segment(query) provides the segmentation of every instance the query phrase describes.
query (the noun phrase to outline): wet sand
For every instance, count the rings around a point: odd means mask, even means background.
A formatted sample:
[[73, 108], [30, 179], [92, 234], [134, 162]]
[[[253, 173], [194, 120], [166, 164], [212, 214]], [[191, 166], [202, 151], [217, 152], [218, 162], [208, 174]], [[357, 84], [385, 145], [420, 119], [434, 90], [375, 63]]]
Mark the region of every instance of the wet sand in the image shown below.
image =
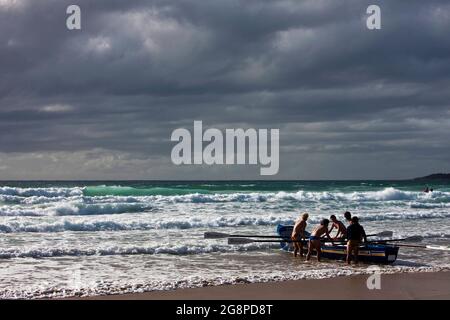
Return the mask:
[[450, 299], [450, 272], [431, 272], [429, 273], [409, 273], [381, 275], [381, 289], [368, 290], [366, 283], [369, 276], [360, 276], [362, 275], [315, 280], [304, 280], [262, 283], [227, 285], [212, 287], [172, 290], [174, 291], [158, 291], [143, 293], [90, 297], [84, 299], [121, 300], [119, 299], [132, 300], [233, 300], [247, 299], [266, 300], [333, 299], [365, 299]]

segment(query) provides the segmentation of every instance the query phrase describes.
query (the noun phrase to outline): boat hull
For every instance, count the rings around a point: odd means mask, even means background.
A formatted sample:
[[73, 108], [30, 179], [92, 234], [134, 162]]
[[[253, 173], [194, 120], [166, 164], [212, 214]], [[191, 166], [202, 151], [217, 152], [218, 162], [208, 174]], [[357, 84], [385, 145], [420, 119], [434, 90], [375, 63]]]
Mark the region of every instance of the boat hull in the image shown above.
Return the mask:
[[[374, 244], [367, 244], [360, 247], [358, 256], [358, 260], [366, 263], [383, 264], [389, 264], [395, 262], [398, 255], [399, 247], [394, 245]], [[326, 259], [339, 260], [345, 260], [347, 254], [345, 245], [338, 245], [324, 244], [322, 247], [322, 257]], [[292, 243], [286, 241], [289, 241], [293, 230], [293, 226], [283, 225], [277, 225], [277, 233], [285, 240], [280, 242], [281, 248], [286, 251], [292, 251], [293, 247]], [[305, 248], [306, 250], [306, 243]]]

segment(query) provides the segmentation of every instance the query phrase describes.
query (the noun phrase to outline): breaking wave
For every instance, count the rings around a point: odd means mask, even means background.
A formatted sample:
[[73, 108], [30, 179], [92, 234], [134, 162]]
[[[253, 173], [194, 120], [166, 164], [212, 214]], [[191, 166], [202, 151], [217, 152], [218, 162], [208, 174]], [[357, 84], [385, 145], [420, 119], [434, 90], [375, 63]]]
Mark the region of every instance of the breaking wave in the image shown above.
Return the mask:
[[[0, 233], [18, 233], [22, 232], [39, 233], [49, 233], [70, 231], [75, 232], [127, 231], [140, 230], [177, 229], [182, 230], [198, 228], [218, 228], [252, 226], [275, 226], [278, 224], [293, 224], [297, 216], [289, 215], [273, 215], [244, 217], [240, 216], [207, 218], [209, 217], [169, 218], [149, 218], [142, 221], [131, 218], [126, 221], [119, 221], [111, 219], [94, 220], [90, 219], [83, 221], [68, 219], [61, 221], [52, 222], [30, 221], [11, 221], [0, 223]], [[383, 221], [418, 220], [444, 218], [450, 218], [450, 211], [436, 212], [397, 212], [368, 215], [360, 215], [362, 222]], [[319, 223], [323, 216], [313, 216], [307, 221], [311, 224]]]
[[31, 216], [29, 217], [38, 216], [69, 216], [92, 215], [103, 215], [142, 212], [147, 212], [155, 209], [150, 204], [142, 203], [104, 203], [90, 204], [65, 202], [47, 206], [0, 206], [0, 216]]
[[83, 188], [78, 187], [72, 188], [25, 188], [11, 187], [5, 186], [0, 188], [0, 195], [12, 196], [29, 197], [33, 196], [54, 197], [64, 197], [79, 196], [83, 194]]
[[251, 217], [245, 218], [239, 217], [229, 218], [221, 217], [213, 219], [205, 219], [191, 218], [183, 220], [181, 219], [175, 219], [163, 221], [159, 220], [146, 222], [121, 222], [104, 220], [102, 221], [85, 221], [79, 222], [66, 220], [66, 221], [51, 223], [37, 223], [37, 224], [13, 222], [0, 224], [0, 232], [5, 233], [30, 232], [38, 233], [59, 232], [69, 231], [78, 232], [113, 231], [138, 230], [173, 229], [187, 229], [209, 227], [224, 227], [247, 226], [268, 226], [280, 224], [290, 224], [295, 221], [289, 217], [280, 217], [270, 216], [268, 217]]
[[159, 200], [163, 199], [174, 202], [191, 202], [195, 203], [210, 202], [241, 202], [264, 201], [290, 200], [301, 201], [325, 201], [329, 200], [342, 201], [423, 201], [450, 202], [450, 192], [436, 191], [432, 193], [426, 193], [414, 191], [405, 191], [390, 187], [379, 191], [338, 192], [328, 191], [318, 192], [301, 190], [296, 192], [281, 191], [277, 192], [251, 191], [253, 192], [234, 191], [226, 190], [213, 192], [206, 189], [166, 188], [161, 187], [149, 188], [140, 188], [113, 186], [96, 186], [98, 187], [54, 188], [24, 188], [0, 187], [0, 199], [8, 201], [15, 201], [24, 200], [23, 197], [34, 197], [35, 202], [43, 202], [48, 198], [68, 198], [72, 197], [99, 198], [124, 198], [124, 197], [136, 199]]
[[101, 256], [124, 255], [153, 255], [157, 254], [180, 255], [187, 255], [209, 253], [220, 252], [253, 251], [271, 247], [275, 248], [280, 246], [273, 244], [248, 244], [243, 246], [215, 245], [185, 245], [171, 246], [160, 245], [145, 247], [140, 246], [118, 247], [84, 249], [70, 248], [53, 248], [22, 250], [0, 250], [0, 259], [25, 258], [46, 258], [53, 257], [76, 256]]
[[[422, 192], [405, 191], [389, 187], [379, 191], [349, 192], [333, 192], [329, 191], [317, 192], [302, 191], [292, 192], [279, 191], [281, 192], [194, 193], [172, 195], [138, 195], [132, 190], [139, 190], [143, 194], [147, 194], [149, 189], [154, 193], [163, 193], [160, 189], [167, 191], [167, 188], [138, 189], [130, 187], [95, 187], [96, 192], [103, 195], [93, 196], [86, 196], [86, 188], [33, 188], [25, 189], [21, 188], [1, 187], [0, 192], [0, 216], [31, 216], [88, 216], [115, 214], [140, 213], [159, 211], [166, 212], [167, 208], [182, 204], [224, 204], [255, 203], [268, 204], [272, 212], [283, 211], [290, 206], [294, 208], [304, 206], [311, 208], [329, 203], [338, 208], [345, 208], [352, 205], [366, 206], [376, 209], [380, 206], [386, 207], [386, 216], [390, 216], [389, 212], [393, 206], [406, 209], [400, 216], [408, 219], [417, 215], [419, 210], [406, 210], [410, 209], [443, 209], [447, 212], [450, 207], [450, 192], [435, 192], [426, 194]], [[120, 192], [115, 195], [104, 195], [117, 188]], [[439, 210], [435, 210], [430, 214], [439, 216]], [[375, 214], [368, 219], [378, 219]], [[195, 189], [189, 189], [184, 192], [191, 192]], [[423, 217], [428, 217], [426, 212]], [[448, 216], [444, 212], [443, 217]], [[237, 206], [235, 210], [240, 210]]]
[[144, 196], [161, 195], [165, 196], [190, 194], [197, 193], [209, 193], [209, 191], [205, 189], [174, 188], [155, 187], [151, 188], [139, 188], [119, 186], [97, 186], [93, 187], [85, 187], [83, 190], [83, 194], [86, 196]]

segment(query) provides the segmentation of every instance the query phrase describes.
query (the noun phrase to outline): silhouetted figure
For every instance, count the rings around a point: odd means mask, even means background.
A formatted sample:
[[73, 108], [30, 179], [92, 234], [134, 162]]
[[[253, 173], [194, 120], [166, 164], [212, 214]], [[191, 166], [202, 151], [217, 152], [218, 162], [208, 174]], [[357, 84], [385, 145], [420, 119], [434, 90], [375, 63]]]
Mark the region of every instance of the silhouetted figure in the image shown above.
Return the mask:
[[344, 214], [344, 217], [348, 224], [352, 223], [351, 222], [352, 217], [350, 212], [348, 211], [347, 210]]
[[348, 240], [347, 245], [347, 255], [346, 260], [349, 265], [351, 262], [352, 254], [353, 252], [355, 263], [358, 263], [359, 246], [360, 246], [362, 239], [364, 242], [368, 242], [364, 228], [359, 224], [359, 220], [355, 215], [351, 221], [351, 225], [347, 229], [347, 236]]

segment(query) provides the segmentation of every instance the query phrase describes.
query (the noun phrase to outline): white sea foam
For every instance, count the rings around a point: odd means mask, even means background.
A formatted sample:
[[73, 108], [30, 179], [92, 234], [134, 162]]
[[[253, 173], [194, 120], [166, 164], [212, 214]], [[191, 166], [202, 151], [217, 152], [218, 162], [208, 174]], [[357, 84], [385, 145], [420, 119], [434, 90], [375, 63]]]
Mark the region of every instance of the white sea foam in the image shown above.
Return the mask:
[[98, 203], [96, 204], [82, 203], [74, 201], [64, 201], [62, 202], [57, 202], [44, 205], [29, 205], [25, 206], [15, 205], [0, 206], [0, 216], [61, 216], [95, 215], [119, 214], [123, 213], [144, 212], [151, 211], [154, 207], [148, 203]]
[[83, 249], [73, 248], [39, 248], [15, 250], [0, 250], [0, 259], [23, 258], [42, 258], [59, 257], [102, 256], [125, 255], [153, 255], [157, 254], [180, 255], [186, 255], [210, 253], [221, 252], [239, 252], [259, 250], [263, 248], [275, 248], [279, 246], [273, 244], [249, 244], [240, 246], [218, 245], [209, 244], [199, 245], [160, 245], [144, 247], [142, 246], [133, 246], [121, 247], [117, 246], [100, 248], [87, 248]]
[[[148, 280], [144, 282], [135, 281], [111, 283], [109, 282], [97, 282], [76, 288], [70, 287], [62, 287], [35, 288], [16, 290], [0, 290], [0, 299], [28, 299], [82, 297], [123, 294], [132, 294], [149, 292], [193, 288], [198, 288], [209, 286], [232, 285], [246, 283], [257, 283], [278, 282], [311, 279], [325, 279], [345, 276], [368, 275], [374, 272], [366, 268], [367, 269], [359, 269], [342, 267], [338, 269], [334, 268], [302, 271], [296, 270], [282, 270], [284, 271], [273, 270], [269, 273], [265, 273], [237, 276], [218, 276], [210, 278], [195, 276], [183, 279], [169, 281], [159, 280]], [[411, 267], [405, 266], [385, 267], [378, 269], [381, 274], [417, 273], [438, 272], [450, 271], [450, 265], [436, 267]]]
[[148, 222], [136, 221], [131, 221], [127, 222], [110, 220], [90, 220], [84, 221], [64, 220], [51, 223], [45, 222], [23, 221], [13, 221], [0, 224], [0, 232], [6, 233], [27, 232], [53, 232], [76, 231], [86, 231], [90, 232], [101, 231], [145, 230], [162, 229], [186, 229], [210, 227], [226, 227], [249, 226], [267, 226], [280, 224], [292, 224], [294, 220], [288, 217], [283, 217], [270, 216], [266, 217], [232, 217], [228, 218], [224, 217], [210, 218], [190, 218], [180, 219], [172, 218], [167, 220], [161, 219], [149, 219]]
[[[287, 200], [302, 201], [408, 201], [421, 201], [450, 202], [450, 192], [436, 191], [432, 193], [427, 193], [411, 191], [404, 191], [390, 187], [379, 191], [368, 191], [350, 192], [334, 191], [313, 192], [301, 190], [296, 192], [237, 192], [229, 193], [225, 192], [219, 193], [196, 193], [173, 195], [156, 195], [110, 196], [106, 195], [94, 197], [96, 199], [129, 199], [132, 201], [149, 201], [184, 202], [200, 203], [215, 202], [257, 202]], [[4, 199], [8, 200], [7, 196], [35, 198], [27, 201], [30, 203], [41, 203], [52, 200], [46, 198], [64, 197], [65, 198], [83, 196], [83, 188], [24, 188], [0, 187], [0, 197], [5, 197]], [[11, 200], [19, 200], [16, 198], [8, 198]], [[22, 199], [26, 203], [27, 200]]]
[[274, 195], [269, 194], [269, 198], [273, 196], [278, 199], [305, 201], [348, 201], [357, 202], [376, 201], [380, 202], [387, 201], [405, 201], [409, 200], [424, 201], [442, 201], [446, 202], [450, 201], [450, 192], [440, 192], [436, 191], [431, 193], [404, 191], [390, 187], [379, 191], [350, 192], [346, 193], [342, 192], [332, 192], [328, 191], [322, 192], [313, 192], [299, 191], [294, 193], [284, 192], [279, 192]]
[[5, 186], [0, 188], [0, 195], [6, 195], [26, 197], [36, 196], [53, 197], [60, 197], [62, 196], [66, 197], [75, 196], [79, 196], [83, 194], [83, 188], [78, 187], [70, 188], [27, 188], [9, 187]]
[[415, 209], [450, 209], [450, 203], [425, 203], [427, 202], [421, 203], [417, 202], [414, 202], [410, 203], [410, 208]]
[[[77, 232], [115, 231], [134, 230], [177, 229], [214, 228], [256, 226], [275, 226], [278, 224], [293, 224], [297, 216], [290, 214], [275, 214], [251, 216], [230, 216], [210, 217], [206, 216], [190, 217], [169, 217], [162, 215], [156, 217], [152, 217], [150, 212], [150, 216], [144, 219], [138, 219], [138, 217], [130, 217], [124, 221], [124, 219], [100, 218], [92, 217], [88, 219], [84, 219], [72, 217], [67, 219], [58, 219], [53, 222], [44, 221], [35, 219], [31, 220], [9, 220], [0, 222], [0, 233], [38, 232], [41, 233], [70, 231]], [[444, 218], [450, 218], [450, 211], [419, 211], [417, 212], [391, 212], [367, 215], [363, 214], [360, 217], [364, 223], [375, 221], [393, 221], [418, 220]], [[323, 216], [312, 216], [309, 220], [309, 224], [314, 224], [319, 223]], [[33, 214], [27, 211], [27, 215], [31, 216]], [[19, 216], [23, 216], [23, 212], [20, 212]]]
[[[202, 194], [198, 193], [179, 195], [123, 196], [83, 196], [83, 188], [41, 188], [27, 189], [3, 187], [0, 190], [0, 216], [65, 216], [119, 214], [125, 213], [146, 212], [159, 209], [164, 211], [168, 207], [179, 204], [206, 204], [210, 203], [223, 204], [231, 203], [266, 204], [274, 211], [282, 211], [289, 207], [296, 208], [306, 207], [310, 208], [327, 205], [342, 209], [356, 204], [376, 208], [385, 207], [386, 216], [390, 216], [390, 208], [427, 209], [450, 209], [450, 192], [441, 192], [437, 191], [427, 194], [420, 192], [404, 191], [392, 188], [386, 188], [380, 191], [352, 192], [308, 192], [304, 191], [292, 192], [274, 192], [230, 193]], [[408, 219], [417, 217], [417, 212], [413, 210], [404, 212], [404, 217]], [[449, 217], [445, 214], [432, 212], [422, 217]], [[371, 220], [381, 218], [375, 213], [373, 217], [367, 217]], [[261, 207], [260, 211], [269, 209]]]

